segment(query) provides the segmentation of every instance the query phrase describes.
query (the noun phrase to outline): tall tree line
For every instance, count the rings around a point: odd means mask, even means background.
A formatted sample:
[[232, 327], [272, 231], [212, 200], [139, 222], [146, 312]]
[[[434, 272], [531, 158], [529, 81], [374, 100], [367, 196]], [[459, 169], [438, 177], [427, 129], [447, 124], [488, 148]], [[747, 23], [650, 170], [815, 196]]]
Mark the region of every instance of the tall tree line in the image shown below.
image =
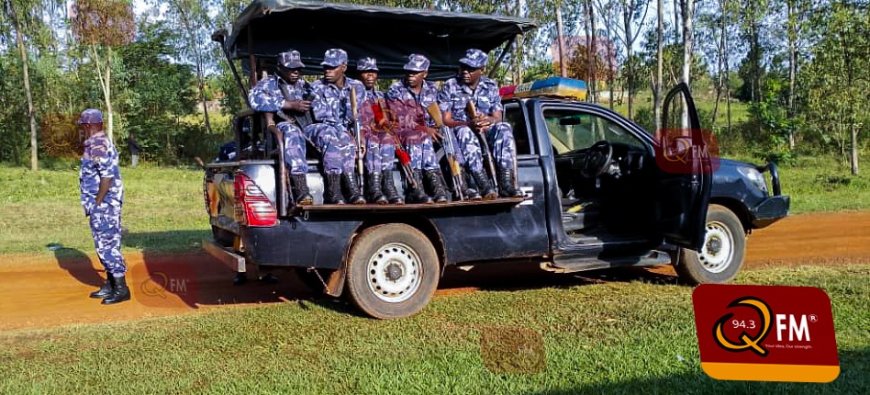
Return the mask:
[[[490, 71], [503, 84], [514, 84], [558, 74], [564, 65], [567, 75], [588, 81], [590, 99], [617, 109], [651, 128], [658, 126], [663, 91], [680, 81], [689, 83], [696, 100], [713, 102], [712, 110], [701, 113], [705, 128], [713, 129], [723, 139], [739, 138], [758, 150], [785, 158], [803, 152], [831, 152], [855, 162], [867, 143], [859, 138], [867, 131], [868, 31], [868, 4], [859, 0], [513, 0], [347, 0], [343, 2], [515, 16], [534, 19], [541, 28], [519, 38], [500, 65], [491, 60]], [[69, 118], [85, 107], [101, 107], [106, 113], [108, 130], [119, 144], [133, 131], [155, 161], [172, 162], [211, 148], [228, 132], [227, 116], [242, 108], [244, 102], [217, 47], [208, 38], [214, 29], [228, 26], [249, 1], [239, 0], [146, 0], [147, 9], [134, 12], [130, 0], [0, 0], [0, 121], [0, 162], [27, 163], [36, 170], [39, 156], [66, 156], [75, 150], [67, 141], [75, 132]], [[738, 100], [749, 104], [749, 119], [733, 123], [731, 105]], [[565, 58], [551, 50], [558, 36], [556, 15], [562, 16]], [[107, 20], [116, 32], [107, 37], [94, 28]]]

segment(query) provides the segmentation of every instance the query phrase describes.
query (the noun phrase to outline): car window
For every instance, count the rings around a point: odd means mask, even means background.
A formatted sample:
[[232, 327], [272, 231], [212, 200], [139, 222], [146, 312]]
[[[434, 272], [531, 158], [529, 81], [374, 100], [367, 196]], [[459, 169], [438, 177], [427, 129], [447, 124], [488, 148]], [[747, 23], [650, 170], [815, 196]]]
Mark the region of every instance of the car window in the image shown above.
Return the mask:
[[641, 141], [621, 126], [605, 118], [595, 114], [583, 112], [576, 109], [544, 109], [543, 114], [553, 146], [559, 154], [579, 149], [587, 148], [597, 142], [603, 140], [612, 143], [619, 143], [640, 148], [644, 147]]
[[504, 121], [508, 123], [512, 128], [516, 145], [517, 155], [532, 154], [528, 131], [523, 113], [518, 103], [507, 103], [504, 108]]

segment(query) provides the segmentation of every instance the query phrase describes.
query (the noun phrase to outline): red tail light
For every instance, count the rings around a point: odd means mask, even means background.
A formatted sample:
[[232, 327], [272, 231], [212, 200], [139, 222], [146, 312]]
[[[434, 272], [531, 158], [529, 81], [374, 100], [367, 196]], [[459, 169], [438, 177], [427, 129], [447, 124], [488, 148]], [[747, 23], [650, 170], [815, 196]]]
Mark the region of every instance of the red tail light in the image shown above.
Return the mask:
[[238, 172], [234, 180], [235, 213], [237, 221], [241, 224], [253, 227], [268, 227], [277, 225], [277, 211], [275, 207], [269, 199], [262, 191], [245, 173]]

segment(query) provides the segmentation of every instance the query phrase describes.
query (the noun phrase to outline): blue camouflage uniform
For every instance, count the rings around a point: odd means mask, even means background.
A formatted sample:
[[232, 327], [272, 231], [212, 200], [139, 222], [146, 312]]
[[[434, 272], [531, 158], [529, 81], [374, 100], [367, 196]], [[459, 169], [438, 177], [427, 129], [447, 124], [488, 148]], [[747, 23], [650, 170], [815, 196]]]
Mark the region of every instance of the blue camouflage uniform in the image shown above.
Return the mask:
[[[84, 142], [84, 153], [81, 159], [80, 178], [80, 199], [85, 214], [88, 218], [97, 254], [106, 271], [114, 276], [123, 276], [126, 272], [126, 264], [120, 250], [121, 244], [121, 214], [123, 199], [123, 186], [118, 161], [118, 153], [115, 147], [105, 134], [101, 132], [93, 135]], [[101, 204], [96, 205], [96, 199], [99, 189], [100, 181], [104, 178], [111, 178], [112, 182]]]
[[390, 107], [399, 118], [400, 132], [403, 138], [403, 143], [411, 158], [411, 169], [435, 170], [439, 168], [434, 149], [432, 138], [424, 131], [419, 126], [435, 127], [434, 121], [425, 110], [430, 103], [437, 103], [437, 97], [438, 91], [434, 83], [427, 81], [423, 82], [420, 94], [415, 94], [404, 81], [397, 81], [390, 86], [387, 95], [387, 99]]
[[[463, 84], [456, 78], [451, 78], [444, 83], [438, 97], [441, 108], [444, 113], [450, 112], [453, 120], [463, 122], [469, 121], [466, 111], [466, 104], [470, 99], [475, 105], [478, 113], [490, 116], [497, 111], [503, 111], [498, 84], [488, 77], [481, 76], [477, 88], [473, 89]], [[489, 127], [485, 132], [494, 160], [499, 169], [512, 169], [514, 165], [516, 149], [511, 126], [505, 122], [498, 122]], [[472, 171], [483, 171], [483, 166], [480, 143], [469, 126], [461, 126], [453, 129], [464, 157], [465, 162]], [[459, 62], [474, 68], [481, 68], [486, 65], [487, 57], [481, 50], [471, 49], [466, 52], [466, 56], [462, 58]]]
[[[425, 127], [435, 127], [435, 123], [427, 111], [428, 106], [437, 102], [438, 90], [434, 83], [424, 80], [419, 94], [415, 93], [409, 85], [403, 79], [392, 84], [388, 91], [387, 96], [391, 109], [397, 116], [404, 145], [410, 156], [412, 169], [421, 169], [429, 171], [440, 169], [435, 153], [431, 136], [426, 132]], [[417, 54], [411, 54], [403, 68], [412, 73], [428, 71], [430, 62], [425, 56]]]
[[[380, 131], [375, 127], [375, 116], [371, 106], [380, 103], [385, 103], [385, 97], [384, 93], [373, 89], [366, 89], [363, 104], [360, 108], [359, 113], [361, 127], [366, 137], [366, 146], [365, 165], [369, 172], [378, 172], [391, 171], [393, 168], [393, 161], [395, 157], [395, 147], [393, 137], [385, 131]], [[373, 58], [368, 57], [360, 59], [357, 63], [357, 70], [361, 72], [366, 71], [378, 71], [376, 60]]]
[[[290, 168], [290, 174], [306, 174], [308, 170], [306, 159], [306, 141], [301, 129], [295, 124], [295, 120], [281, 110], [285, 100], [290, 101], [302, 100], [308, 84], [300, 78], [295, 84], [290, 84], [277, 75], [273, 75], [259, 81], [249, 92], [249, 100], [253, 109], [262, 112], [274, 112], [286, 120], [275, 125], [282, 132], [284, 147], [284, 161]], [[300, 60], [299, 51], [290, 51], [279, 54], [278, 62], [288, 68], [300, 68], [304, 67]]]
[[[350, 90], [355, 90], [358, 108], [361, 108], [366, 94], [364, 86], [360, 81], [345, 76], [345, 82], [343, 88], [330, 83], [324, 78], [318, 80], [311, 84], [311, 89], [314, 96], [312, 106], [316, 122], [303, 130], [306, 135], [323, 154], [323, 165], [326, 174], [353, 174], [355, 169], [356, 146], [354, 136], [352, 136], [348, 126], [352, 119], [351, 100]], [[345, 52], [340, 50], [328, 50], [323, 64], [331, 66], [346, 64], [347, 56]]]

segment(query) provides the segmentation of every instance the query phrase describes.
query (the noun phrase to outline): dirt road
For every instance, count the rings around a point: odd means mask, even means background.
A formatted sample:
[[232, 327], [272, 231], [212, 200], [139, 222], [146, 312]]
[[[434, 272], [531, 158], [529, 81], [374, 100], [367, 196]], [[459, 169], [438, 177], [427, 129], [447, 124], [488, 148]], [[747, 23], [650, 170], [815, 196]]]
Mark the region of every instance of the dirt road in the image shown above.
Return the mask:
[[[133, 294], [133, 301], [112, 306], [100, 306], [99, 301], [86, 296], [100, 284], [102, 274], [96, 259], [77, 250], [58, 250], [54, 257], [38, 256], [5, 255], [0, 263], [0, 331], [7, 330], [135, 319], [189, 313], [234, 305], [243, 306], [261, 303], [290, 302], [310, 295], [291, 272], [278, 273], [281, 281], [271, 284], [253, 281], [241, 286], [231, 286], [232, 273], [208, 256], [201, 254], [160, 255], [132, 254], [126, 257], [130, 267], [128, 277]], [[813, 214], [790, 217], [768, 228], [756, 232], [749, 238], [746, 268], [770, 265], [837, 264], [852, 262], [870, 262], [870, 212], [847, 212], [831, 214]], [[515, 271], [489, 266], [482, 275], [451, 270], [437, 293], [441, 296], [493, 288], [530, 288], [546, 286], [556, 283], [578, 283], [578, 277], [536, 272], [517, 276]], [[673, 271], [666, 267], [637, 275], [671, 279]], [[612, 280], [607, 272], [589, 274], [583, 278]]]

